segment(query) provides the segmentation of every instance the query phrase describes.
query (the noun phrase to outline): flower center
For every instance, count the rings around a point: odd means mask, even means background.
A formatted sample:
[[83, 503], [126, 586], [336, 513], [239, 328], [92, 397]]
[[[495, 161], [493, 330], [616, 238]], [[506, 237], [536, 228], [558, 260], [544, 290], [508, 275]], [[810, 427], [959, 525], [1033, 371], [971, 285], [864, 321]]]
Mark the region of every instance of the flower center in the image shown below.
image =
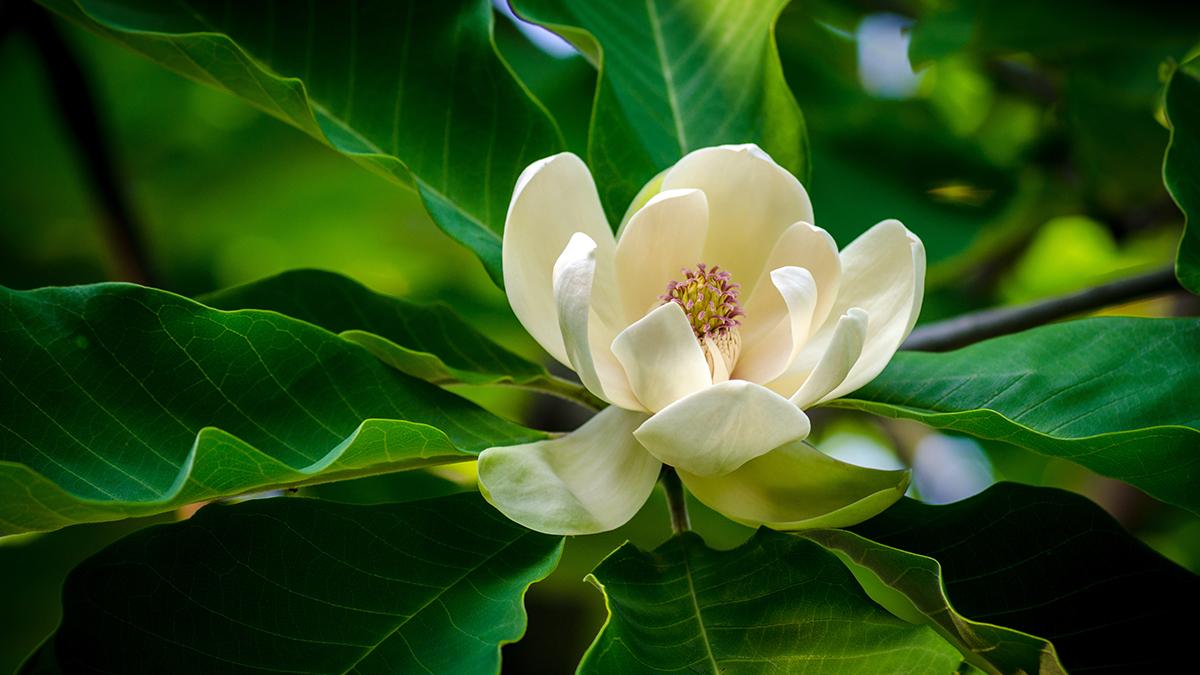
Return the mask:
[[728, 378], [740, 353], [741, 342], [738, 328], [741, 322], [739, 317], [745, 315], [738, 300], [740, 284], [732, 282], [729, 272], [722, 270], [716, 265], [709, 267], [703, 263], [698, 263], [694, 269], [682, 269], [683, 280], [669, 282], [665, 293], [658, 298], [664, 303], [674, 302], [683, 308], [696, 338], [703, 349], [715, 381], [722, 381]]

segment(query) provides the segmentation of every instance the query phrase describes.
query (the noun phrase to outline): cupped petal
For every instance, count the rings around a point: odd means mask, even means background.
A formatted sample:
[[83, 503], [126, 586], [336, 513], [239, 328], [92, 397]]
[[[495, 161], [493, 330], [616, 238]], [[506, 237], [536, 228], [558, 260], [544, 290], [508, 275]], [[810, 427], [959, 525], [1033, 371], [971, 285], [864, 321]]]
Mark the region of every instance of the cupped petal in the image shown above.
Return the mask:
[[828, 400], [842, 396], [864, 385], [881, 372], [915, 324], [923, 299], [925, 255], [922, 243], [898, 221], [888, 220], [877, 224], [845, 248], [841, 253], [842, 273], [840, 288], [829, 317], [814, 333], [784, 374], [767, 384], [772, 390], [786, 396], [793, 396], [810, 378], [830, 347], [839, 323], [854, 307], [865, 311], [868, 317], [862, 352], [842, 381], [819, 399]]
[[[841, 261], [835, 240], [827, 231], [806, 222], [797, 222], [789, 227], [774, 244], [756, 288], [765, 290], [769, 288], [766, 284], [772, 271], [781, 267], [791, 266], [804, 268], [812, 274], [817, 288], [817, 305], [813, 312], [812, 329], [817, 329], [825, 322], [837, 297], [841, 276]], [[757, 295], [743, 296], [747, 309], [744, 326], [752, 328], [757, 316], [751, 311], [759, 300]]]
[[595, 242], [602, 280], [610, 269], [615, 242], [606, 220], [592, 177], [583, 162], [574, 154], [562, 153], [538, 161], [528, 167], [518, 179], [507, 214], [502, 247], [503, 272], [507, 297], [518, 320], [542, 347], [564, 365], [570, 365], [555, 311], [556, 304], [553, 295], [553, 270], [555, 262], [574, 233], [583, 232]]
[[845, 248], [841, 254], [843, 273], [841, 287], [833, 311], [837, 316], [854, 307], [862, 308], [869, 317], [862, 353], [844, 381], [823, 398], [827, 400], [848, 394], [871, 381], [883, 370], [916, 323], [923, 301], [926, 260], [924, 247], [920, 239], [897, 220], [886, 220], [873, 227]]
[[612, 343], [612, 351], [625, 370], [634, 395], [649, 411], [657, 411], [684, 397], [711, 385], [712, 379], [706, 359], [682, 308], [674, 302], [669, 302], [655, 309], [620, 333]]
[[756, 314], [760, 317], [758, 321], [743, 325], [741, 332], [742, 345], [741, 354], [732, 377], [758, 383], [765, 383], [775, 379], [785, 370], [807, 341], [812, 327], [813, 314], [819, 299], [819, 291], [813, 276], [809, 270], [799, 267], [782, 267], [772, 271], [770, 275], [772, 292], [761, 286], [755, 296], [756, 303], [746, 309], [746, 319]]
[[554, 265], [552, 283], [558, 321], [568, 365], [577, 373], [585, 387], [594, 394], [604, 400], [629, 410], [644, 411], [645, 407], [636, 399], [623, 369], [609, 347], [613, 340], [613, 331], [598, 311], [597, 295], [600, 290], [597, 286], [598, 274], [595, 242], [584, 233], [575, 233]]
[[579, 376], [587, 390], [608, 401], [592, 356], [589, 337], [589, 325], [591, 318], [591, 301], [595, 276], [595, 242], [584, 233], [575, 233], [555, 263], [553, 270], [553, 291], [560, 331], [569, 364]]
[[809, 420], [801, 410], [786, 399], [759, 385], [741, 380], [730, 380], [703, 389], [660, 410], [635, 430], [634, 435], [650, 453], [666, 464], [703, 476], [727, 473], [736, 469], [748, 461], [786, 443], [805, 438], [810, 430]]
[[827, 347], [811, 370], [809, 375], [796, 393], [790, 397], [791, 402], [802, 409], [806, 409], [828, 399], [833, 391], [844, 382], [847, 376], [859, 359], [865, 342], [869, 319], [867, 313], [859, 308], [851, 308], [838, 321], [832, 333]]
[[509, 518], [533, 530], [556, 535], [584, 535], [612, 530], [627, 522], [640, 508], [654, 488], [661, 466], [635, 439], [632, 432], [645, 419], [645, 415], [609, 406], [575, 431], [563, 437], [521, 445], [489, 448], [480, 455], [478, 464], [479, 484], [484, 497]]
[[798, 180], [755, 145], [726, 145], [700, 149], [686, 155], [669, 170], [662, 182], [663, 190], [694, 188], [702, 190], [708, 199], [709, 225], [703, 259], [709, 265], [717, 265], [730, 272], [734, 280], [742, 284], [743, 297], [749, 297], [762, 272], [772, 245], [787, 228], [798, 221], [814, 222], [811, 203], [807, 193]]
[[909, 471], [887, 471], [862, 467], [839, 461], [802, 442], [792, 442], [748, 462], [737, 470], [725, 475], [701, 476], [679, 469], [679, 474], [683, 482], [696, 498], [706, 505], [734, 520], [753, 527], [763, 525], [779, 530], [791, 530], [850, 526], [880, 513], [903, 495], [910, 478]]
[[635, 321], [661, 303], [660, 296], [666, 292], [668, 282], [682, 278], [681, 269], [694, 267], [701, 261], [708, 222], [707, 202], [703, 191], [688, 189], [662, 192], [654, 196], [632, 216], [615, 248], [615, 271], [627, 323]]

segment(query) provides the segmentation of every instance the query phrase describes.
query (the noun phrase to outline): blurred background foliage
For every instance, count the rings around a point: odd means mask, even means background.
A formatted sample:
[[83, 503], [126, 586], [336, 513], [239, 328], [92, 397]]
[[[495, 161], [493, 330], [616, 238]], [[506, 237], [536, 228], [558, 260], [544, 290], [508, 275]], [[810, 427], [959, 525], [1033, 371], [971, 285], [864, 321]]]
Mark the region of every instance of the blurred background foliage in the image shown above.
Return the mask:
[[[1030, 301], [1166, 265], [1174, 256], [1183, 221], [1161, 184], [1161, 162], [1167, 139], [1161, 109], [1162, 84], [1168, 71], [1200, 38], [1200, 4], [1067, 1], [953, 2], [792, 1], [777, 22], [777, 38], [785, 75], [805, 115], [812, 151], [811, 193], [819, 222], [843, 244], [880, 219], [897, 216], [924, 238], [931, 262], [923, 323], [981, 307]], [[379, 291], [415, 300], [443, 300], [503, 344], [530, 358], [545, 358], [520, 327], [475, 257], [435, 228], [417, 198], [229, 95], [193, 83], [72, 25], [54, 19], [95, 94], [95, 117], [106, 136], [119, 179], [144, 240], [157, 285], [190, 296], [305, 266], [338, 271]], [[105, 212], [56, 97], [52, 80], [31, 33], [7, 24], [0, 43], [0, 284], [19, 289], [121, 279], [104, 231]], [[998, 443], [947, 436], [907, 422], [884, 422], [843, 411], [815, 411], [816, 443], [836, 456], [881, 467], [913, 465], [915, 495], [934, 503], [961, 499], [1000, 479], [1063, 487], [1091, 496], [1153, 547], [1190, 569], [1200, 572], [1200, 523], [1122, 484], [1093, 475], [1080, 467]], [[505, 670], [569, 671], [605, 618], [601, 594], [580, 581], [604, 555], [625, 540], [654, 547], [671, 533], [660, 494], [629, 525], [609, 534], [572, 540], [555, 575], [529, 592], [530, 634], [506, 649]], [[13, 667], [56, 626], [59, 585], [72, 564], [149, 520], [79, 526], [33, 538], [0, 541], [0, 572], [5, 608], [0, 614], [0, 671]], [[558, 120], [570, 149], [584, 155], [596, 73], [590, 64], [561, 41], [517, 22], [503, 5], [497, 7], [496, 39], [503, 56]], [[379, 477], [310, 489], [312, 496], [354, 502], [397, 501], [471, 488], [473, 466]], [[585, 414], [567, 404], [499, 388], [461, 388], [460, 392], [506, 415], [546, 429], [571, 429]], [[750, 532], [693, 503], [694, 525], [714, 547], [733, 547]], [[1107, 310], [1111, 313], [1150, 316], [1197, 313], [1195, 298], [1174, 294]], [[1, 13], [10, 25], [19, 3], [7, 3]]]

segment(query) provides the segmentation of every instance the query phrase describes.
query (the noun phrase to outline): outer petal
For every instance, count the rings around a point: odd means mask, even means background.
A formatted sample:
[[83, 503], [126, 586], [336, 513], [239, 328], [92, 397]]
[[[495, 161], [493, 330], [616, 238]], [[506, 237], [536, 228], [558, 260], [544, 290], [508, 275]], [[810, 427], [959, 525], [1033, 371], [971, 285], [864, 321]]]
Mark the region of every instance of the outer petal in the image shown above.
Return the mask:
[[763, 383], [773, 380], [787, 368], [808, 339], [812, 326], [813, 314], [819, 299], [819, 290], [810, 271], [799, 267], [782, 267], [772, 271], [770, 289], [760, 286], [755, 296], [755, 302], [745, 310], [747, 319], [757, 313], [763, 317], [759, 321], [745, 325], [742, 331], [742, 352], [733, 373], [734, 378]]
[[909, 482], [909, 472], [871, 469], [841, 462], [802, 442], [793, 442], [748, 462], [731, 474], [716, 476], [699, 476], [680, 469], [679, 475], [686, 486], [700, 501], [734, 520], [752, 526], [765, 525], [774, 529], [787, 530], [850, 526], [878, 514], [902, 496]]
[[695, 474], [705, 476], [730, 472], [747, 462], [785, 443], [805, 438], [810, 430], [809, 420], [801, 410], [782, 397], [761, 386], [741, 380], [731, 380], [705, 388], [662, 409], [639, 427], [634, 434], [646, 449], [663, 462]]
[[858, 308], [852, 308], [838, 320], [825, 351], [812, 369], [808, 378], [796, 393], [790, 398], [791, 402], [802, 409], [806, 409], [829, 398], [829, 394], [843, 382], [860, 357], [866, 337], [869, 320], [867, 313]]
[[708, 222], [707, 202], [704, 193], [698, 190], [673, 190], [657, 194], [632, 216], [616, 246], [615, 259], [616, 275], [627, 322], [636, 321], [660, 303], [659, 296], [663, 294], [669, 281], [681, 279], [681, 269], [701, 263]]
[[669, 170], [663, 181], [662, 189], [697, 188], [706, 193], [709, 209], [709, 230], [704, 252], [704, 262], [724, 267], [742, 285], [744, 297], [750, 297], [764, 267], [771, 246], [790, 225], [799, 221], [813, 222], [812, 208], [808, 195], [798, 180], [754, 144], [719, 146], [697, 150], [685, 156]]
[[712, 379], [704, 354], [681, 307], [674, 302], [661, 305], [620, 333], [612, 343], [612, 351], [625, 369], [633, 392], [641, 403], [651, 411], [657, 411], [682, 398], [711, 385]]
[[827, 400], [847, 394], [872, 380], [885, 366], [914, 325], [922, 302], [926, 255], [920, 240], [896, 220], [888, 220], [877, 224], [849, 245], [841, 252], [842, 270], [841, 286], [829, 318], [813, 335], [800, 354], [784, 374], [769, 384], [772, 390], [788, 396], [795, 394], [808, 379], [829, 348], [839, 320], [854, 308], [862, 309], [869, 316], [861, 354], [842, 382], [819, 398]]
[[552, 275], [555, 262], [574, 233], [583, 232], [596, 243], [600, 270], [608, 269], [615, 245], [590, 174], [581, 160], [573, 154], [562, 153], [538, 161], [528, 167], [518, 179], [508, 211], [503, 238], [502, 255], [506, 293], [515, 314], [527, 331], [553, 356], [565, 365], [569, 364], [555, 312], [552, 284]]
[[837, 316], [854, 307], [862, 308], [870, 316], [862, 354], [844, 381], [823, 398], [832, 399], [850, 393], [874, 379], [884, 368], [915, 325], [923, 300], [925, 269], [925, 253], [922, 241], [896, 220], [886, 220], [873, 227], [845, 248], [841, 253], [843, 271], [842, 284], [833, 311]]
[[611, 530], [625, 523], [637, 512], [653, 489], [662, 464], [646, 452], [633, 436], [631, 431], [645, 419], [644, 415], [609, 406], [574, 432], [560, 438], [523, 445], [489, 448], [480, 455], [478, 465], [480, 489], [485, 498], [512, 520], [537, 531], [561, 535], [589, 534]]

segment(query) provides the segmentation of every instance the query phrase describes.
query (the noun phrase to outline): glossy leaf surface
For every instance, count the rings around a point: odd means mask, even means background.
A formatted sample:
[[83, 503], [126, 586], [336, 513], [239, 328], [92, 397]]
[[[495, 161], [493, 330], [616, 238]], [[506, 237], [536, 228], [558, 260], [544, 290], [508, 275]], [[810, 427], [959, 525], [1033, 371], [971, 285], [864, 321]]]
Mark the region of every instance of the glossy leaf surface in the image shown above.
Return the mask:
[[990, 340], [948, 353], [899, 352], [877, 380], [831, 405], [861, 409], [884, 416], [912, 419], [940, 428], [1006, 442], [1079, 463], [1103, 475], [1127, 481], [1157, 498], [1200, 514], [1200, 492], [1195, 488], [1200, 471], [1200, 370], [1200, 319], [1095, 318], [1050, 325]]
[[389, 368], [361, 348], [310, 324], [265, 311], [221, 312], [169, 293], [126, 284], [103, 284], [22, 292], [0, 289], [0, 393], [6, 403], [0, 411], [0, 524], [3, 533], [56, 528], [76, 522], [108, 520], [169, 510], [181, 505], [251, 491], [464, 460], [491, 445], [514, 443], [543, 435], [509, 423], [442, 389]]
[[508, 521], [473, 493], [404, 504], [360, 506], [296, 498], [262, 500], [231, 506], [208, 506], [189, 521], [143, 530], [107, 548], [78, 567], [64, 585], [64, 619], [52, 642], [37, 655], [31, 666], [109, 672], [238, 673], [290, 672], [297, 673], [498, 672], [501, 645], [520, 639], [527, 623], [522, 599], [528, 586], [546, 576], [557, 566], [563, 539], [534, 533]]
[[1067, 672], [1098, 670], [1170, 671], [1191, 660], [1191, 628], [1185, 618], [1200, 599], [1200, 578], [1175, 565], [1129, 534], [1102, 509], [1082, 496], [1056, 489], [1001, 483], [974, 497], [950, 505], [932, 506], [905, 499], [875, 518], [850, 530], [874, 542], [935, 559], [940, 563], [946, 595], [958, 612], [974, 621], [1002, 626], [1051, 640]]

